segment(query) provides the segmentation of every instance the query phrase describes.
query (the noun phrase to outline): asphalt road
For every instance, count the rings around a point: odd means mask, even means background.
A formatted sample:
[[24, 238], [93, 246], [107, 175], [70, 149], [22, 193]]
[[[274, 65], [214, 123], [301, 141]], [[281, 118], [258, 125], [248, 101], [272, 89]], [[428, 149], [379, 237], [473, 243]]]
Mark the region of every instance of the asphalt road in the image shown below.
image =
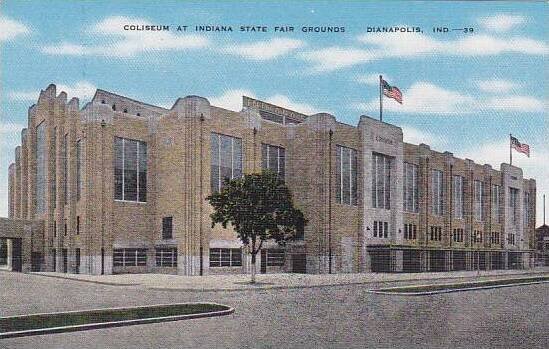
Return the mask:
[[523, 348], [549, 348], [549, 284], [543, 284], [417, 297], [369, 294], [367, 290], [373, 285], [310, 288], [286, 290], [211, 292], [158, 291], [126, 286], [110, 286], [24, 274], [0, 272], [0, 316], [53, 311], [87, 309], [102, 307], [152, 304], [193, 301], [210, 301], [235, 306], [236, 312], [230, 316], [29, 337], [0, 340], [0, 348], [235, 348]]

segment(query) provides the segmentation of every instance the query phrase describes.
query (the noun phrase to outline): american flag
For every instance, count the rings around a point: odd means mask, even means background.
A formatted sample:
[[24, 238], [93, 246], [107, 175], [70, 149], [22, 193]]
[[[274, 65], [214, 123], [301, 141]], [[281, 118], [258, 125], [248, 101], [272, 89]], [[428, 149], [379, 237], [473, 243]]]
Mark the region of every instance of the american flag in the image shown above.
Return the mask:
[[383, 94], [388, 97], [391, 98], [395, 99], [398, 103], [402, 104], [402, 94], [400, 90], [395, 86], [392, 86], [388, 84], [385, 80], [381, 79], [381, 83], [383, 91]]
[[512, 136], [511, 135], [510, 141], [511, 139], [511, 147], [517, 151], [521, 153], [526, 154], [529, 158], [530, 156], [530, 150], [529, 145], [524, 143], [520, 143], [518, 139]]

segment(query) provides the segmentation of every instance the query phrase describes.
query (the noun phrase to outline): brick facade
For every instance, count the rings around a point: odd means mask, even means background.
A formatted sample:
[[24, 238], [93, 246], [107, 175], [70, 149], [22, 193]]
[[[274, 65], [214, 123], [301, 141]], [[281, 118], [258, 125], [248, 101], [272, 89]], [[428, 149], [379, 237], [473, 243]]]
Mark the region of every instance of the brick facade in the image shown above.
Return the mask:
[[[303, 240], [286, 245], [283, 260], [263, 268], [264, 272], [292, 271], [313, 273], [379, 271], [413, 271], [529, 267], [535, 219], [535, 181], [523, 178], [521, 168], [503, 164], [500, 170], [432, 150], [427, 146], [404, 143], [401, 128], [362, 115], [357, 127], [339, 123], [333, 115], [322, 113], [308, 116], [245, 97], [243, 111], [235, 112], [212, 106], [206, 98], [191, 96], [178, 99], [171, 109], [161, 108], [101, 90], [81, 109], [77, 98], [68, 101], [65, 92], [57, 93], [55, 85], [49, 85], [29, 111], [28, 129], [23, 130], [21, 145], [16, 148], [15, 163], [9, 167], [9, 217], [42, 222], [44, 229], [33, 249], [41, 258], [39, 269], [96, 274], [135, 272], [176, 273], [186, 275], [247, 272], [251, 260], [244, 252], [236, 266], [212, 266], [211, 249], [240, 249], [241, 245], [232, 229], [212, 228], [209, 216], [211, 208], [205, 199], [211, 193], [212, 133], [241, 139], [243, 173], [262, 171], [262, 143], [285, 149], [285, 179], [293, 194], [295, 203], [304, 213], [308, 221]], [[115, 200], [115, 137], [146, 143], [146, 200]], [[404, 212], [404, 164], [413, 164], [417, 169], [417, 211]], [[463, 217], [453, 216], [453, 176], [463, 177]], [[432, 170], [441, 171], [442, 211], [433, 215]], [[473, 194], [475, 180], [483, 183], [482, 220], [475, 219]], [[356, 201], [343, 202], [336, 197], [336, 191], [347, 191], [340, 173], [350, 166], [350, 190]], [[41, 180], [36, 176], [45, 161], [45, 211], [37, 212]], [[492, 187], [495, 183], [501, 187], [499, 219], [492, 216]], [[157, 264], [164, 251], [176, 248], [178, 266]], [[356, 169], [338, 158], [337, 150], [350, 148], [356, 156]], [[37, 158], [37, 127], [44, 123], [44, 160]], [[162, 235], [164, 217], [172, 217], [173, 236], [166, 239]], [[136, 253], [136, 265], [120, 265], [115, 261], [129, 253]], [[383, 159], [389, 177], [377, 176], [380, 182], [372, 180], [380, 168], [372, 164]], [[385, 208], [375, 204], [374, 186], [380, 188], [382, 182]], [[518, 190], [517, 203], [512, 213], [509, 205], [510, 187]], [[440, 238], [432, 239], [431, 227], [440, 228]], [[454, 229], [463, 229], [463, 239], [454, 239]], [[405, 234], [408, 225], [415, 227], [414, 238]], [[80, 146], [80, 164], [77, 160], [77, 142]], [[492, 239], [493, 233], [501, 234], [498, 240]], [[267, 244], [266, 248], [279, 248], [274, 244]], [[513, 233], [514, 243], [506, 238]], [[528, 203], [524, 193], [530, 193]]]

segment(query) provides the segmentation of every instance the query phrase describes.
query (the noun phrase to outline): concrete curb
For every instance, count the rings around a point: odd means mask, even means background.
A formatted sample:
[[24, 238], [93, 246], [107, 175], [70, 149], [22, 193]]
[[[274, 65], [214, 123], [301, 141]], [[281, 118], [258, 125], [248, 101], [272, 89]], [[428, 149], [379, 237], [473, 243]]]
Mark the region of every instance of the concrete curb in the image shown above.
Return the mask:
[[368, 293], [385, 295], [398, 296], [422, 296], [440, 294], [446, 293], [461, 292], [480, 290], [508, 287], [519, 286], [523, 286], [527, 285], [538, 284], [549, 283], [549, 281], [532, 281], [530, 282], [526, 282], [509, 284], [501, 285], [494, 285], [473, 287], [469, 287], [453, 289], [439, 290], [434, 291], [414, 292], [390, 292], [374, 290], [368, 290]]
[[0, 333], [0, 339], [39, 335], [62, 333], [98, 329], [136, 325], [145, 324], [184, 320], [213, 317], [229, 315], [235, 312], [234, 308], [221, 304], [208, 302], [204, 303], [198, 302], [192, 303], [159, 304], [143, 306], [94, 309], [86, 310], [31, 314], [16, 316], [4, 317], [0, 319], [12, 318], [36, 315], [54, 315], [72, 313], [90, 312], [100, 310], [135, 309], [155, 306], [159, 306], [191, 304], [208, 304], [221, 306], [228, 308], [224, 310], [200, 313], [147, 318], [141, 319], [125, 320], [109, 322], [105, 322], [77, 325], [37, 329], [18, 331], [6, 332]]
[[181, 292], [231, 292], [254, 291], [276, 290], [283, 289], [299, 289], [310, 288], [333, 287], [352, 286], [385, 283], [412, 282], [417, 281], [431, 281], [446, 280], [483, 278], [500, 277], [515, 277], [521, 275], [525, 276], [534, 275], [544, 275], [549, 274], [547, 271], [532, 271], [524, 273], [499, 274], [474, 276], [447, 276], [438, 278], [428, 277], [422, 277], [406, 279], [390, 280], [374, 280], [339, 282], [326, 284], [306, 285], [278, 285], [258, 286], [246, 288], [236, 288], [232, 287], [218, 288], [180, 288], [149, 286], [145, 284], [139, 283], [126, 284], [118, 283], [89, 280], [53, 275], [30, 273], [34, 275], [62, 279], [80, 282], [84, 282], [112, 286], [140, 286], [147, 289], [158, 291]]

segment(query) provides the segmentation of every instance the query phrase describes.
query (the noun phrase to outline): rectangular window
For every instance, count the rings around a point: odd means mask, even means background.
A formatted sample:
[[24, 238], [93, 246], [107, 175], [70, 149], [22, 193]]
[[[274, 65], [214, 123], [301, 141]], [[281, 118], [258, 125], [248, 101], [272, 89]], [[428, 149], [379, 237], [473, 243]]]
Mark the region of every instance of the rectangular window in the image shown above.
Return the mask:
[[117, 137], [115, 137], [115, 141], [114, 148], [115, 152], [114, 161], [114, 173], [115, 199], [127, 201], [146, 202], [147, 194], [147, 143], [145, 142]]
[[275, 146], [267, 144], [262, 144], [262, 168], [270, 170], [278, 174], [281, 179], [285, 179], [285, 150], [283, 147]]
[[69, 165], [68, 143], [68, 134], [65, 134], [63, 138], [63, 145], [62, 149], [63, 155], [62, 153], [63, 159], [63, 183], [64, 201], [65, 206], [68, 202], [69, 195], [68, 190]]
[[443, 197], [444, 189], [443, 176], [443, 172], [439, 170], [431, 170], [431, 188], [432, 202], [431, 200], [432, 208], [432, 214], [438, 216], [443, 215]]
[[442, 241], [442, 227], [438, 226], [430, 226], [430, 240], [433, 241]]
[[124, 248], [120, 249], [113, 249], [113, 266], [120, 266], [124, 267], [129, 266], [146, 266], [147, 262], [147, 249], [139, 248]]
[[471, 238], [472, 243], [482, 243], [483, 239], [483, 232], [479, 230], [474, 230], [472, 235]]
[[223, 188], [225, 181], [241, 177], [243, 172], [242, 169], [242, 140], [239, 138], [213, 133], [211, 135], [211, 189], [212, 193], [218, 192]]
[[373, 234], [374, 237], [384, 238], [388, 238], [389, 236], [389, 229], [388, 222], [378, 221], [374, 221]]
[[166, 240], [168, 239], [172, 239], [173, 237], [173, 217], [163, 217], [162, 220], [162, 239]]
[[238, 267], [242, 266], [242, 253], [241, 249], [237, 248], [210, 248], [210, 267]]
[[510, 186], [509, 191], [509, 207], [511, 211], [512, 222], [515, 224], [518, 223], [518, 218], [519, 220], [518, 213], [519, 194], [519, 190], [516, 188], [511, 188]]
[[524, 193], [523, 202], [523, 223], [525, 230], [528, 225], [529, 219], [530, 195], [530, 193], [525, 191]]
[[418, 186], [418, 166], [414, 164], [404, 162], [404, 175], [403, 179], [404, 193], [403, 201], [404, 199], [404, 211], [409, 212], [415, 213], [419, 212], [418, 197], [419, 197]]
[[464, 205], [464, 179], [462, 176], [454, 175], [453, 178], [453, 214], [455, 219], [463, 219]]
[[417, 238], [417, 226], [414, 224], [404, 224], [404, 239], [407, 240], [416, 240]]
[[36, 205], [35, 209], [36, 214], [41, 214], [45, 213], [46, 205], [46, 166], [45, 125], [45, 121], [36, 127], [36, 150], [35, 154], [36, 158], [36, 174], [35, 199]]
[[463, 242], [464, 240], [464, 230], [461, 228], [457, 228], [453, 229], [453, 241], [456, 242]]
[[483, 206], [484, 192], [484, 184], [482, 181], [476, 180], [474, 182], [474, 214], [475, 220], [479, 221], [483, 221], [484, 217]]
[[57, 127], [55, 127], [53, 131], [52, 138], [52, 146], [53, 164], [53, 168], [51, 184], [52, 188], [52, 194], [53, 198], [52, 203], [53, 208], [56, 208], [57, 200]]
[[270, 248], [268, 249], [264, 249], [262, 252], [266, 258], [265, 257], [266, 262], [266, 266], [284, 266], [285, 262], [285, 253], [284, 249]]
[[76, 233], [77, 235], [80, 234], [80, 216], [77, 216], [76, 219]]
[[78, 140], [76, 144], [76, 187], [77, 193], [76, 191], [77, 200], [80, 200], [82, 191], [82, 182], [83, 184], [82, 177], [82, 141]]
[[391, 169], [391, 158], [381, 154], [373, 153], [372, 170], [372, 203], [374, 208], [390, 209]]
[[336, 180], [336, 185], [335, 189], [336, 193], [336, 199], [338, 203], [343, 204], [357, 206], [357, 151], [347, 147], [336, 145], [336, 159], [335, 170], [337, 179]]
[[501, 187], [498, 185], [492, 185], [491, 202], [492, 217], [495, 223], [499, 223], [500, 221], [500, 211]]
[[177, 267], [177, 247], [158, 247], [155, 250], [156, 267]]

